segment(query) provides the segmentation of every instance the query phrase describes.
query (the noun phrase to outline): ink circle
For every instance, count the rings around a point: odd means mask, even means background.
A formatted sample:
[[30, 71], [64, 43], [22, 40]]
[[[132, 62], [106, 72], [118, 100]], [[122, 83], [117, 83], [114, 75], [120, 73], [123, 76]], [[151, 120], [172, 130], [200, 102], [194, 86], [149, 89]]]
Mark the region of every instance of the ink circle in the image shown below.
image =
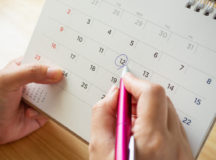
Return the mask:
[[128, 56], [126, 54], [122, 54], [118, 56], [117, 56], [115, 60], [115, 65], [120, 68], [122, 68], [128, 64]]

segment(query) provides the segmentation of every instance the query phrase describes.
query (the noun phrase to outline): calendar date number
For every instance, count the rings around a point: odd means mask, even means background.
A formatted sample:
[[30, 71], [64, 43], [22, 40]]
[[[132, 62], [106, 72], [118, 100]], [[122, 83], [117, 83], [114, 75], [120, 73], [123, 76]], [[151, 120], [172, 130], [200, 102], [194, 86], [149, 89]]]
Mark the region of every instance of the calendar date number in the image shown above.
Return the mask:
[[186, 117], [184, 117], [184, 119], [182, 121], [183, 123], [189, 126], [190, 126], [192, 122], [191, 119], [190, 119]]
[[84, 82], [82, 82], [81, 87], [86, 90], [88, 89], [88, 84]]

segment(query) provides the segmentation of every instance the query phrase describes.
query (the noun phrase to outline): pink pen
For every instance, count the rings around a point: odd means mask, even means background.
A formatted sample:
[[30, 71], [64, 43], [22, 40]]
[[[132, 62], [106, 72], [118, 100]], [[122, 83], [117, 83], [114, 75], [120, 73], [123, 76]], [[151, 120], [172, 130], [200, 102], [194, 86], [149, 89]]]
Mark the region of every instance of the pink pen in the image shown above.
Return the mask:
[[[115, 160], [128, 160], [129, 154], [129, 143], [131, 132], [131, 97], [130, 95], [125, 88], [125, 86], [121, 77], [120, 85], [120, 89], [118, 105], [117, 118], [116, 138], [115, 151]], [[122, 78], [123, 77], [128, 71], [127, 67], [124, 67], [122, 74]]]

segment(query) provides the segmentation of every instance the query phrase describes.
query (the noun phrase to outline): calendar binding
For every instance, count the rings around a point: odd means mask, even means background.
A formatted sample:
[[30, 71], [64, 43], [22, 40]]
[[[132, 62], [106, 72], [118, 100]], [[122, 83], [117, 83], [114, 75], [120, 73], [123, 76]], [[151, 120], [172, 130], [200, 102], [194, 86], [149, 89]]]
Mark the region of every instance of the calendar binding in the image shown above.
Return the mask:
[[213, 15], [213, 19], [215, 19], [216, 21], [216, 11], [215, 13], [216, 5], [216, 0], [188, 0], [187, 5], [186, 3], [186, 8], [190, 9], [194, 9], [195, 12], [201, 12], [203, 9], [203, 15], [208, 16], [209, 16]]

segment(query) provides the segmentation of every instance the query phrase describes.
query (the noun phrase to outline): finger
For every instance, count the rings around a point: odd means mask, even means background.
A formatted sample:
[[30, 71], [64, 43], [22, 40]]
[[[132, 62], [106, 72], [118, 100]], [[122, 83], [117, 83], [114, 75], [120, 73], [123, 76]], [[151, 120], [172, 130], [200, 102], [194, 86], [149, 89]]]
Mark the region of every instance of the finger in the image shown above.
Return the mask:
[[59, 81], [63, 78], [62, 72], [60, 69], [37, 64], [38, 65], [23, 65], [16, 68], [10, 69], [5, 70], [7, 71], [2, 71], [0, 74], [0, 84], [7, 87], [7, 89], [16, 89], [29, 83], [33, 82], [45, 84], [51, 83], [55, 83]]
[[183, 126], [175, 109], [172, 103], [168, 97], [169, 104], [168, 109], [168, 122], [167, 120], [168, 129], [170, 132], [175, 133], [175, 135], [179, 136], [179, 134], [185, 138], [186, 140], [187, 138], [187, 136], [184, 128], [183, 127]]
[[172, 132], [179, 132], [180, 130], [180, 123], [179, 123], [180, 121], [177, 114], [173, 104], [172, 103], [169, 97], [167, 97], [168, 105], [168, 113], [167, 126], [169, 131]]
[[115, 136], [116, 117], [117, 108], [118, 96], [118, 88], [115, 86], [113, 86], [108, 93], [104, 99], [100, 101], [93, 107], [92, 112], [91, 132], [91, 139], [98, 138], [96, 137], [112, 138], [110, 137], [114, 138]]
[[48, 118], [34, 109], [29, 107], [29, 108], [26, 109], [26, 113], [25, 113], [27, 118], [31, 119], [36, 122], [37, 122], [38, 126], [41, 127], [48, 121]]
[[24, 129], [23, 127], [21, 134], [22, 133], [21, 137], [23, 137], [30, 134], [35, 131], [42, 127], [48, 122], [48, 118], [43, 115], [38, 115], [38, 116], [31, 118], [26, 118], [25, 123]]
[[17, 132], [18, 134], [11, 140], [17, 140], [28, 135], [37, 130], [43, 126], [47, 123], [48, 119], [47, 117], [39, 113], [33, 109], [31, 108], [26, 108], [25, 110], [25, 114], [22, 125], [20, 128], [21, 129]]
[[138, 79], [131, 74], [132, 73], [127, 73], [123, 78], [124, 83], [126, 88], [128, 92], [132, 94], [132, 96], [136, 99], [138, 99], [144, 90], [149, 89], [150, 85], [151, 87], [150, 82]]
[[125, 75], [124, 79], [124, 83], [127, 90], [137, 99], [138, 99], [137, 110], [137, 117], [143, 119], [141, 120], [146, 122], [144, 123], [151, 123], [151, 125], [159, 124], [160, 125], [165, 126], [167, 121], [167, 116], [168, 108], [167, 103], [165, 90], [159, 85], [151, 83], [147, 81], [140, 80], [135, 77], [131, 74], [130, 73]]
[[34, 119], [38, 124], [39, 128], [43, 127], [48, 121], [48, 118], [47, 117], [43, 115], [38, 115], [40, 116], [36, 116]]
[[26, 107], [26, 113], [25, 113], [27, 117], [32, 118], [39, 115], [39, 113], [37, 111], [32, 108], [28, 107], [27, 109]]
[[180, 129], [182, 134], [185, 139], [189, 139], [188, 138], [186, 134], [185, 130], [180, 120], [179, 121]]
[[147, 125], [146, 124], [154, 126], [166, 127], [167, 125], [167, 119], [168, 109], [165, 91], [164, 90], [161, 86], [157, 85], [153, 85], [150, 89], [143, 92], [143, 93], [138, 101], [137, 108], [137, 116], [143, 123], [143, 125]]
[[172, 102], [169, 97], [167, 98], [168, 100], [169, 105], [168, 110], [168, 127], [170, 131], [179, 131], [180, 129], [180, 133], [184, 136], [182, 137], [187, 138], [186, 133], [184, 129], [177, 113]]

